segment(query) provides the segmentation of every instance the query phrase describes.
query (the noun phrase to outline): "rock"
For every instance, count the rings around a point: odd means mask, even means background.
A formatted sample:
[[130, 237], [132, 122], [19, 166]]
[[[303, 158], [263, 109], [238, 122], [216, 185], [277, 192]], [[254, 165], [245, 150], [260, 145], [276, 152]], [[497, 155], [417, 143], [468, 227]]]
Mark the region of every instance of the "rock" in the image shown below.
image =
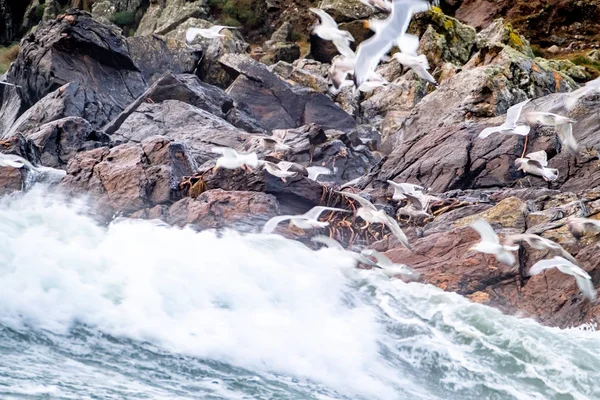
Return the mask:
[[24, 135], [29, 147], [33, 159], [39, 164], [49, 167], [65, 169], [70, 159], [74, 157], [77, 152], [90, 150], [107, 144], [109, 140], [107, 136], [93, 130], [92, 126], [84, 119], [77, 117], [67, 117], [62, 119], [45, 124], [36, 129], [31, 131]]
[[183, 176], [192, 174], [192, 167], [184, 147], [164, 137], [156, 136], [145, 139], [140, 143], [126, 143], [110, 149], [105, 147], [78, 153], [69, 162], [66, 176], [59, 186], [68, 194], [87, 194], [94, 198], [102, 215], [109, 217], [118, 212], [127, 215], [141, 209], [163, 204], [168, 205], [180, 199], [179, 184]]
[[0, 196], [2, 196], [16, 192], [17, 192], [23, 189], [25, 184], [26, 174], [20, 169], [10, 167], [6, 167], [0, 166]]
[[590, 51], [587, 55], [591, 60], [596, 62], [600, 62], [600, 51], [596, 49]]
[[111, 23], [111, 18], [117, 10], [116, 5], [110, 0], [100, 1], [94, 2], [92, 9], [92, 15], [94, 19], [102, 23], [108, 24]]
[[319, 92], [327, 93], [329, 84], [328, 80], [319, 75], [313, 73], [309, 71], [296, 67], [292, 64], [280, 60], [278, 63], [270, 67], [269, 70], [275, 73], [292, 85], [296, 84], [304, 86]]
[[227, 89], [227, 93], [237, 102], [247, 104], [252, 114], [266, 130], [293, 128], [312, 123], [316, 123], [327, 129], [335, 129], [348, 132], [355, 129], [355, 121], [326, 96], [303, 87], [291, 86], [272, 73], [263, 65], [246, 56], [227, 54], [218, 60], [236, 81]]
[[191, 18], [206, 18], [208, 15], [208, 1], [204, 0], [189, 1], [185, 0], [165, 0], [151, 3], [141, 20], [135, 35], [140, 36], [155, 34], [164, 35], [172, 31], [187, 20]]
[[176, 40], [162, 39], [155, 35], [145, 36], [128, 37], [127, 42], [128, 48], [132, 58], [138, 68], [142, 72], [145, 82], [152, 83], [167, 71], [175, 74], [192, 73], [196, 67], [200, 59], [199, 54], [190, 51], [186, 48], [184, 43]]
[[359, 0], [323, 0], [319, 3], [318, 8], [322, 9], [332, 16], [337, 22], [344, 21], [348, 21], [367, 18], [375, 14], [374, 9], [361, 3]]
[[273, 34], [270, 39], [263, 44], [264, 55], [260, 59], [261, 62], [267, 65], [271, 65], [281, 61], [290, 63], [300, 58], [300, 48], [297, 43], [291, 42], [292, 26], [289, 21], [285, 21]]
[[[95, 22], [87, 12], [71, 10], [57, 19], [43, 24], [34, 33], [27, 36], [21, 43], [21, 49], [15, 61], [7, 73], [7, 81], [20, 85], [21, 111], [30, 107], [45, 96], [67, 83], [75, 82], [86, 88], [85, 92], [94, 98], [88, 100], [93, 109], [78, 115], [87, 119], [97, 128], [98, 124], [87, 115], [95, 114], [101, 116], [99, 123], [103, 122], [104, 116], [114, 117], [119, 113], [144, 90], [146, 85], [142, 76], [131, 57], [125, 39], [116, 28]], [[4, 97], [0, 115], [3, 119], [6, 107], [12, 107]]]
[[198, 229], [215, 229], [228, 228], [246, 232], [256, 231], [260, 230], [266, 221], [279, 213], [278, 202], [274, 196], [259, 192], [237, 191], [225, 191], [221, 189], [213, 189], [203, 193], [195, 199], [188, 197], [182, 199], [172, 205], [168, 211], [167, 222], [177, 226], [191, 225]]
[[132, 25], [137, 25], [140, 21], [144, 13], [148, 2], [141, 0], [105, 0], [101, 1], [95, 0], [91, 7], [91, 12], [93, 17], [100, 22], [105, 23], [111, 23], [115, 18], [115, 14], [129, 17], [132, 21]]
[[504, 228], [512, 228], [521, 233], [525, 230], [526, 226], [525, 217], [527, 213], [526, 205], [524, 201], [515, 197], [511, 197], [501, 201], [495, 206], [483, 212], [460, 219], [454, 222], [454, 225], [458, 227], [468, 226], [478, 219], [483, 218], [491, 224], [498, 224]]
[[556, 53], [560, 52], [560, 48], [558, 46], [554, 45], [547, 49], [548, 52], [552, 54], [558, 54]]
[[505, 23], [504, 19], [500, 18], [496, 20], [486, 28], [477, 34], [476, 40], [476, 44], [479, 49], [486, 47], [492, 47], [502, 45], [507, 45], [522, 53], [528, 57], [533, 58], [535, 57], [528, 40], [513, 29], [512, 25]]
[[13, 38], [13, 32], [12, 15], [7, 0], [0, 0], [0, 45], [4, 45], [10, 43]]

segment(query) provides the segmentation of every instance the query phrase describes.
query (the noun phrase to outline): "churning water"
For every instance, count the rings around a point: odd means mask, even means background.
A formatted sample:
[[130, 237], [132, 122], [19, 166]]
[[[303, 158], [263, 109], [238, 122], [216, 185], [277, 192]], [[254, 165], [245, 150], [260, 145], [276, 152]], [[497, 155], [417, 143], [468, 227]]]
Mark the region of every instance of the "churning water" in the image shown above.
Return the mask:
[[600, 399], [600, 333], [578, 329], [562, 330], [544, 327], [531, 320], [512, 317], [427, 285], [390, 280], [376, 273], [352, 268], [353, 261], [333, 250], [312, 251], [301, 244], [272, 235], [240, 235], [230, 231], [222, 234], [164, 227], [145, 221], [123, 221], [104, 227], [96, 224], [83, 203], [34, 190], [24, 195], [0, 200], [0, 399], [494, 399]]

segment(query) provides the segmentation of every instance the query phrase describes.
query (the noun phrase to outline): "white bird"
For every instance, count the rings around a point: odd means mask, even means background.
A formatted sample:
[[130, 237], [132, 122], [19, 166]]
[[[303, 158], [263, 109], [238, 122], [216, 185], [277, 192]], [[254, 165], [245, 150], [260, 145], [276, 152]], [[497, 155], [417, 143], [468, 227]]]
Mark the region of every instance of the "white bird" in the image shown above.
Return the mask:
[[422, 190], [424, 189], [423, 187], [415, 184], [405, 183], [397, 183], [391, 180], [387, 180], [387, 183], [391, 185], [394, 189], [394, 193], [392, 198], [395, 200], [402, 200], [407, 198], [403, 195], [407, 193], [410, 194], [423, 194]]
[[557, 114], [547, 112], [535, 111], [524, 113], [524, 118], [531, 124], [536, 124], [536, 123], [547, 126], [556, 126], [568, 123], [575, 123], [576, 121], [570, 118], [562, 116]]
[[360, 0], [361, 3], [371, 7], [381, 12], [391, 12], [392, 10], [392, 6], [391, 2], [384, 0]]
[[314, 242], [323, 244], [329, 248], [337, 250], [351, 257], [355, 260], [363, 264], [368, 265], [372, 267], [380, 268], [378, 265], [368, 258], [361, 254], [351, 251], [344, 249], [342, 245], [334, 239], [327, 236], [321, 235], [315, 235], [310, 240]]
[[509, 235], [505, 237], [504, 244], [509, 246], [518, 245], [523, 245], [523, 243], [527, 243], [533, 248], [539, 250], [552, 250], [559, 251], [565, 258], [569, 259], [572, 263], [577, 263], [577, 260], [569, 253], [559, 244], [553, 241], [534, 234], [523, 233], [525, 234], [519, 234]]
[[286, 178], [295, 176], [299, 173], [296, 171], [291, 171], [289, 170], [292, 166], [293, 163], [281, 162], [277, 164], [271, 162], [265, 161], [259, 161], [263, 166], [266, 171], [270, 174], [275, 176], [281, 178], [283, 182], [286, 182]]
[[406, 236], [399, 226], [396, 220], [388, 215], [386, 213], [383, 209], [379, 210], [369, 201], [356, 194], [345, 192], [335, 192], [337, 193], [350, 198], [358, 202], [360, 206], [357, 210], [356, 215], [368, 223], [381, 223], [387, 226], [393, 234], [403, 245], [409, 249], [411, 249], [410, 245]]
[[359, 91], [367, 94], [371, 93], [376, 89], [380, 87], [386, 86], [390, 83], [387, 81], [371, 80], [367, 80], [362, 83], [358, 88]]
[[394, 0], [392, 3], [392, 8], [390, 16], [376, 28], [376, 32], [373, 37], [363, 42], [358, 48], [356, 56], [357, 58], [354, 73], [355, 86], [359, 87], [363, 82], [369, 78], [370, 73], [374, 71], [379, 62], [392, 47], [406, 32], [413, 14], [419, 12], [429, 10], [429, 3], [421, 0]]
[[518, 168], [518, 170], [535, 175], [541, 176], [545, 181], [554, 181], [558, 178], [559, 170], [552, 168], [547, 168], [548, 163], [547, 160], [547, 154], [544, 150], [528, 154], [523, 158], [519, 158], [515, 160], [515, 164]]
[[398, 52], [391, 57], [401, 64], [411, 69], [421, 78], [435, 86], [438, 86], [438, 84], [431, 74], [428, 72], [429, 68], [428, 60], [425, 55], [413, 56], [415, 55], [406, 54], [402, 52]]
[[486, 128], [479, 134], [478, 138], [487, 138], [491, 134], [497, 132], [508, 134], [512, 134], [524, 136], [528, 135], [530, 131], [530, 127], [526, 125], [516, 125], [519, 119], [523, 108], [531, 99], [526, 99], [526, 100], [510, 107], [507, 111], [505, 122], [499, 126]]
[[274, 217], [267, 221], [262, 230], [262, 233], [269, 233], [273, 232], [279, 223], [286, 220], [290, 220], [290, 224], [302, 229], [324, 228], [330, 224], [327, 222], [318, 221], [319, 216], [326, 211], [334, 211], [347, 213], [350, 211], [337, 208], [318, 206], [314, 207], [304, 214], [298, 215], [283, 215]]
[[470, 249], [487, 254], [493, 254], [498, 261], [507, 265], [511, 266], [515, 264], [516, 260], [515, 256], [509, 252], [518, 250], [520, 246], [509, 246], [500, 244], [498, 237], [494, 230], [487, 221], [483, 219], [480, 219], [471, 224], [471, 228], [477, 231], [481, 238], [481, 242], [478, 243]]
[[354, 53], [350, 47], [350, 42], [354, 42], [354, 38], [348, 31], [340, 30], [334, 19], [325, 11], [317, 8], [310, 8], [309, 10], [315, 14], [320, 18], [321, 24], [316, 25], [313, 30], [314, 34], [325, 40], [332, 41], [341, 55], [349, 57], [354, 57]]
[[382, 271], [386, 276], [391, 277], [401, 275], [412, 280], [417, 280], [419, 277], [421, 275], [406, 265], [393, 263], [388, 257], [381, 253], [373, 249], [366, 249], [361, 251], [361, 255], [369, 257], [374, 257], [377, 261], [376, 263], [378, 267], [382, 269]]
[[340, 89], [345, 81], [348, 74], [352, 73], [354, 69], [355, 61], [355, 57], [341, 56], [337, 56], [332, 62], [331, 66], [329, 70], [329, 78], [336, 89]]
[[555, 129], [556, 131], [562, 146], [566, 148], [569, 152], [575, 155], [579, 153], [579, 146], [573, 134], [573, 128], [571, 123], [567, 123], [556, 126]]
[[574, 218], [572, 217], [567, 220], [567, 227], [572, 235], [577, 239], [579, 239], [588, 232], [593, 232], [595, 233], [600, 232], [600, 220], [589, 219], [585, 218]]
[[567, 260], [561, 257], [556, 256], [551, 259], [543, 260], [539, 261], [533, 265], [529, 271], [529, 275], [535, 275], [545, 270], [549, 269], [556, 268], [563, 273], [574, 277], [579, 288], [585, 297], [591, 301], [596, 300], [596, 291], [592, 282], [589, 274], [578, 266]]
[[223, 29], [239, 29], [236, 27], [215, 25], [209, 28], [199, 28], [191, 27], [187, 29], [186, 34], [186, 42], [190, 43], [199, 35], [207, 39], [213, 39], [219, 37], [227, 37], [219, 32]]
[[411, 218], [425, 217], [431, 217], [432, 215], [427, 211], [429, 207], [429, 199], [427, 198], [406, 193], [405, 197], [409, 200], [407, 205], [403, 207], [398, 209], [398, 215], [404, 215], [409, 217], [409, 222]]
[[573, 109], [580, 98], [594, 92], [600, 92], [600, 77], [586, 83], [586, 85], [568, 94], [565, 103], [565, 107], [569, 110]]
[[216, 164], [213, 170], [215, 173], [219, 168], [232, 169], [242, 168], [245, 169], [256, 168], [259, 164], [257, 154], [253, 152], [246, 154], [239, 153], [232, 148], [224, 147], [212, 147], [212, 152], [223, 155], [217, 159]]
[[320, 175], [330, 175], [334, 172], [330, 169], [325, 167], [316, 166], [312, 166], [310, 167], [306, 167], [306, 171], [308, 172], [308, 178], [312, 180], [317, 181], [317, 180]]

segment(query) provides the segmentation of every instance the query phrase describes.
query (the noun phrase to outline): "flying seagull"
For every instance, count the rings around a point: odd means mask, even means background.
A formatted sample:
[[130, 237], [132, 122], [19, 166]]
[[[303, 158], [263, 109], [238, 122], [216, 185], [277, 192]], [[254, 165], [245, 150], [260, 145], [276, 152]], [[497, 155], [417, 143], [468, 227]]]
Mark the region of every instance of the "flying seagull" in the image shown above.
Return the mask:
[[394, 193], [392, 198], [395, 200], [402, 200], [406, 198], [405, 195], [406, 193], [411, 194], [422, 194], [423, 187], [415, 184], [405, 183], [397, 183], [391, 180], [387, 180], [387, 183], [391, 185], [394, 189]]
[[295, 176], [299, 173], [296, 171], [292, 171], [288, 170], [292, 167], [292, 163], [281, 162], [277, 164], [267, 161], [259, 161], [263, 166], [266, 171], [270, 174], [275, 176], [281, 178], [283, 182], [286, 182], [286, 178]]
[[361, 3], [371, 7], [381, 12], [391, 12], [392, 10], [392, 3], [388, 1], [384, 0], [360, 0]]
[[330, 224], [327, 222], [318, 221], [319, 216], [326, 211], [332, 211], [348, 213], [350, 211], [337, 208], [318, 206], [314, 207], [304, 214], [298, 215], [283, 215], [274, 217], [267, 221], [262, 230], [262, 233], [269, 233], [273, 232], [279, 223], [286, 220], [290, 220], [290, 224], [304, 230], [316, 228], [324, 228]]
[[545, 181], [555, 181], [558, 177], [558, 170], [553, 168], [547, 168], [548, 163], [547, 160], [547, 153], [543, 150], [536, 152], [527, 154], [524, 158], [519, 158], [515, 160], [515, 164], [518, 168], [518, 170], [535, 175], [541, 176]]
[[323, 244], [329, 248], [337, 250], [351, 257], [355, 260], [363, 264], [368, 265], [372, 267], [380, 268], [378, 265], [368, 258], [361, 254], [351, 251], [344, 249], [342, 245], [334, 239], [327, 236], [321, 235], [315, 235], [310, 240], [314, 242]]
[[239, 153], [233, 149], [228, 147], [212, 147], [212, 152], [223, 155], [217, 159], [215, 167], [213, 171], [216, 172], [219, 168], [232, 169], [240, 168], [247, 169], [255, 168], [260, 164], [256, 152], [245, 154]]
[[[312, 180], [317, 181], [319, 176], [322, 175], [330, 175], [334, 172], [330, 169], [325, 167], [315, 166], [309, 166], [311, 167], [306, 167], [306, 170], [308, 174], [308, 178]], [[333, 169], [336, 170], [336, 168]]]
[[216, 25], [209, 28], [199, 28], [191, 27], [187, 29], [186, 34], [186, 42], [190, 43], [199, 35], [204, 38], [209, 39], [214, 39], [218, 37], [227, 37], [219, 32], [223, 29], [238, 29], [237, 27]]
[[556, 126], [568, 123], [575, 123], [576, 121], [570, 118], [566, 117], [556, 114], [548, 112], [532, 111], [524, 114], [524, 118], [531, 124], [537, 123], [541, 125], [550, 126]]
[[596, 92], [600, 92], [600, 77], [586, 83], [586, 85], [568, 94], [567, 93], [567, 98], [565, 102], [565, 107], [569, 110], [573, 109], [576, 105], [579, 99], [591, 93]]
[[551, 259], [543, 260], [539, 261], [532, 266], [529, 272], [529, 275], [535, 275], [545, 270], [549, 269], [556, 268], [563, 273], [574, 277], [579, 288], [585, 297], [591, 301], [596, 300], [596, 291], [592, 282], [589, 274], [578, 266], [568, 260], [557, 256]]
[[332, 41], [336, 47], [339, 53], [350, 58], [354, 57], [354, 53], [350, 47], [350, 42], [354, 42], [354, 38], [348, 31], [340, 30], [336, 22], [328, 13], [321, 9], [315, 8], [309, 8], [310, 11], [318, 16], [321, 22], [321, 23], [315, 26], [313, 30], [314, 34], [325, 40]]
[[522, 245], [526, 243], [533, 248], [537, 250], [553, 250], [557, 251], [561, 253], [563, 257], [569, 260], [574, 263], [578, 261], [559, 244], [555, 242], [537, 235], [533, 234], [523, 233], [525, 234], [518, 234], [510, 235], [506, 236], [504, 242], [506, 246]]
[[361, 251], [361, 255], [369, 257], [373, 257], [377, 260], [376, 262], [377, 266], [381, 269], [384, 274], [389, 277], [393, 277], [399, 275], [401, 275], [411, 280], [417, 280], [419, 277], [421, 275], [406, 265], [393, 263], [388, 257], [381, 253], [373, 249], [366, 249]]
[[513, 246], [501, 245], [497, 235], [493, 229], [487, 221], [483, 219], [480, 219], [471, 224], [471, 228], [477, 231], [482, 240], [470, 249], [487, 254], [493, 254], [498, 261], [504, 264], [511, 266], [515, 264], [516, 260], [514, 255], [509, 252], [518, 250], [520, 246]]
[[409, 249], [411, 249], [410, 245], [406, 236], [399, 226], [396, 220], [385, 213], [384, 209], [379, 210], [369, 201], [356, 194], [345, 192], [335, 192], [337, 193], [350, 198], [358, 202], [360, 206], [355, 214], [368, 223], [381, 223], [387, 226], [394, 235], [403, 245]]
[[402, 53], [404, 52], [398, 52], [391, 57], [401, 64], [413, 70], [416, 74], [416, 75], [435, 86], [438, 86], [438, 84], [431, 74], [428, 72], [429, 68], [428, 60], [424, 54], [418, 56]]
[[369, 78], [370, 73], [374, 71], [381, 60], [397, 41], [400, 38], [406, 33], [412, 17], [414, 13], [425, 11], [429, 10], [429, 3], [422, 0], [394, 0], [392, 3], [392, 8], [390, 16], [376, 28], [376, 32], [374, 36], [365, 41], [358, 47], [356, 63], [354, 73], [354, 78], [355, 86], [358, 87]]
[[505, 122], [499, 126], [485, 128], [478, 136], [478, 138], [486, 138], [493, 133], [497, 132], [507, 134], [512, 134], [524, 136], [528, 135], [530, 131], [530, 127], [526, 125], [516, 125], [519, 119], [523, 108], [531, 99], [526, 99], [526, 100], [511, 107], [507, 110]]
[[405, 196], [408, 200], [408, 204], [404, 207], [398, 209], [398, 214], [408, 216], [410, 221], [411, 218], [426, 217], [427, 218], [433, 216], [427, 212], [429, 205], [429, 200], [428, 198], [406, 193]]

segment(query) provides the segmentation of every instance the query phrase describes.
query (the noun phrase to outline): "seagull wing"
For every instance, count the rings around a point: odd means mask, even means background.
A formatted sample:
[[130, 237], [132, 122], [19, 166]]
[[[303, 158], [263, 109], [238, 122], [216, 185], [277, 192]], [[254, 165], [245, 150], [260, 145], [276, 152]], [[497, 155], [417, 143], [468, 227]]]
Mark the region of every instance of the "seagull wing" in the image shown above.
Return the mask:
[[337, 193], [350, 198], [358, 202], [362, 208], [363, 207], [373, 210], [377, 210], [375, 206], [370, 202], [357, 194], [346, 192], [335, 192]]
[[397, 39], [396, 43], [401, 52], [407, 54], [411, 55], [416, 56], [419, 45], [419, 37], [415, 35], [406, 33]]
[[438, 86], [438, 84], [434, 77], [428, 72], [426, 68], [421, 65], [416, 65], [412, 67], [412, 70], [421, 78], [435, 86]]
[[575, 278], [578, 287], [585, 297], [591, 301], [596, 301], [597, 294], [592, 281], [588, 278], [586, 278], [576, 275]]
[[555, 128], [560, 141], [562, 146], [566, 147], [568, 151], [574, 154], [577, 154], [579, 150], [578, 148], [578, 144], [573, 134], [572, 125], [571, 123], [564, 123], [566, 124], [557, 125]]
[[202, 35], [205, 31], [204, 29], [191, 27], [186, 30], [186, 42], [191, 43], [198, 35]]
[[496, 126], [494, 127], [490, 127], [483, 129], [479, 135], [478, 134], [478, 138], [482, 138], [480, 139], [486, 138], [492, 134], [493, 133], [498, 132], [503, 128], [500, 126]]
[[548, 165], [547, 159], [547, 155], [546, 151], [542, 150], [540, 151], [539, 151], [527, 154], [525, 157], [531, 159], [529, 160], [534, 160], [539, 162], [541, 166], [545, 167], [546, 166]]
[[409, 193], [404, 193], [405, 197], [408, 199], [415, 209], [421, 211], [425, 211], [427, 207], [427, 201], [423, 202], [421, 198]]
[[382, 253], [378, 252], [377, 250], [371, 249], [365, 249], [361, 251], [361, 254], [368, 257], [372, 256], [373, 257], [377, 260], [377, 264], [381, 267], [385, 267], [392, 266], [393, 264], [391, 260], [386, 256]]
[[282, 222], [282, 221], [289, 220], [293, 218], [303, 218], [300, 216], [283, 215], [281, 216], [277, 216], [270, 219], [266, 222], [261, 232], [266, 234], [267, 233], [271, 233], [274, 231], [278, 224]]
[[550, 269], [557, 267], [560, 263], [560, 260], [556, 260], [557, 257], [555, 257], [551, 259], [541, 260], [535, 263], [530, 269], [528, 273], [528, 275], [532, 276], [540, 273], [545, 270]]
[[480, 219], [471, 224], [471, 228], [477, 231], [481, 238], [481, 242], [490, 242], [499, 244], [499, 240], [497, 235], [491, 226], [485, 219]]
[[332, 174], [332, 172], [329, 168], [316, 166], [312, 166], [314, 167], [307, 167], [306, 169], [308, 172], [308, 178], [316, 181], [319, 175], [328, 175]]
[[321, 22], [321, 24], [325, 27], [338, 28], [338, 25], [332, 17], [325, 11], [321, 9], [315, 8], [310, 8], [309, 10], [315, 14], [320, 18]]
[[409, 242], [407, 237], [398, 224], [396, 220], [388, 215], [386, 215], [386, 219], [388, 220], [384, 223], [396, 237], [404, 246], [410, 250], [412, 250], [412, 249]]
[[349, 43], [349, 39], [345, 38], [346, 39], [336, 39], [332, 41], [338, 51], [342, 56], [350, 58], [354, 58], [356, 56], [355, 55], [354, 51], [350, 48]]
[[515, 127], [520, 117], [523, 108], [530, 100], [531, 99], [526, 99], [526, 100], [511, 107], [507, 110], [505, 125], [508, 127]]
[[221, 154], [226, 157], [236, 158], [239, 156], [238, 155], [237, 151], [231, 148], [227, 147], [214, 147], [210, 150], [214, 153]]
[[344, 209], [328, 207], [321, 206], [318, 206], [314, 207], [304, 214], [302, 216], [307, 219], [317, 220], [323, 212], [328, 211], [335, 211], [348, 213], [349, 211]]

